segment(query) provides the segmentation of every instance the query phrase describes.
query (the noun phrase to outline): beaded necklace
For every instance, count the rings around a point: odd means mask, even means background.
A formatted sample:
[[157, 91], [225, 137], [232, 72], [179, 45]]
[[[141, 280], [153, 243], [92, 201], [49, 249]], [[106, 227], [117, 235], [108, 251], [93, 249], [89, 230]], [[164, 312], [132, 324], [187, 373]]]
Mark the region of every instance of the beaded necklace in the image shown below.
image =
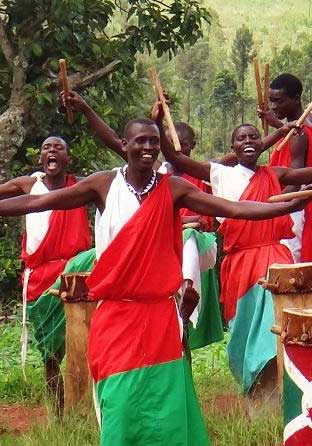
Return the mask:
[[143, 201], [142, 200], [142, 196], [148, 193], [154, 186], [155, 185], [157, 185], [157, 175], [155, 170], [152, 171], [152, 176], [149, 182], [141, 192], [135, 190], [135, 189], [127, 180], [127, 165], [125, 165], [122, 169], [122, 174], [125, 181], [127, 187], [130, 192], [135, 195], [139, 202]]

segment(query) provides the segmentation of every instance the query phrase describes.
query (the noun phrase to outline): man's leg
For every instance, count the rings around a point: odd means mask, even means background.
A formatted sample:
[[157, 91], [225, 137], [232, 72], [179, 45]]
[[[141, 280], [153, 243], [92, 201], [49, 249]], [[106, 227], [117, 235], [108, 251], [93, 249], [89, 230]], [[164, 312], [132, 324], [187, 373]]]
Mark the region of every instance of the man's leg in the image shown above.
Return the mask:
[[45, 379], [48, 391], [52, 400], [53, 406], [58, 416], [61, 417], [63, 413], [64, 409], [64, 383], [63, 378], [60, 367], [62, 360], [62, 356], [57, 354], [53, 356], [46, 359], [44, 363], [45, 373]]

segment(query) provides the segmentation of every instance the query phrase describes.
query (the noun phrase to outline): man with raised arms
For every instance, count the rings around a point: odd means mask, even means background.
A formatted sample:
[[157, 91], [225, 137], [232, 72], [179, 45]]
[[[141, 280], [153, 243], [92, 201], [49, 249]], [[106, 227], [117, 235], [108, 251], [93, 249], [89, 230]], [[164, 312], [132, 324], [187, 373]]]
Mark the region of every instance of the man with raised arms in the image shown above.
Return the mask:
[[[266, 275], [269, 266], [273, 263], [293, 263], [290, 250], [281, 244], [279, 240], [293, 237], [290, 216], [255, 223], [248, 220], [235, 221], [231, 219], [218, 218], [221, 223], [219, 231], [223, 236], [226, 256], [222, 264], [221, 273], [221, 301], [224, 307], [224, 316], [229, 325], [232, 336], [228, 348], [230, 368], [235, 376], [242, 384], [245, 391], [250, 392], [262, 371], [262, 389], [270, 391], [276, 384], [271, 380], [266, 380], [266, 376], [275, 375], [276, 338], [269, 330], [274, 321], [273, 307], [271, 293], [258, 285], [258, 280]], [[187, 157], [171, 148], [162, 130], [162, 148], [165, 158], [180, 170], [211, 182], [213, 195], [235, 201], [246, 200], [254, 200], [266, 202], [270, 196], [281, 192], [281, 187], [290, 184], [298, 185], [310, 183], [312, 169], [296, 169], [276, 167], [259, 167], [257, 161], [264, 148], [258, 129], [248, 123], [234, 130], [232, 138], [232, 147], [238, 159], [238, 165], [234, 167], [223, 166], [214, 162], [201, 163]]]
[[[303, 114], [303, 109], [301, 99], [303, 88], [301, 81], [295, 76], [285, 73], [278, 76], [271, 82], [269, 95], [270, 103], [270, 110], [266, 112], [259, 110], [260, 116], [264, 116], [273, 127], [279, 128], [283, 126], [282, 118], [288, 122], [297, 120]], [[312, 131], [311, 122], [308, 118], [303, 125], [303, 131], [299, 134], [295, 134], [283, 148], [281, 151], [274, 150], [271, 157], [270, 165], [297, 168], [312, 167]], [[312, 261], [312, 208], [309, 204], [304, 211], [292, 214], [294, 225], [293, 230], [296, 237], [285, 242], [292, 252], [296, 262], [305, 262]], [[284, 192], [290, 192], [298, 189], [293, 186], [289, 186], [284, 189]], [[281, 138], [277, 145], [283, 140]]]
[[[48, 290], [54, 283], [66, 266], [71, 269], [78, 261], [67, 263], [73, 256], [90, 248], [90, 233], [86, 208], [82, 207], [74, 210], [34, 213], [26, 215], [26, 227], [22, 245], [22, 256], [25, 266], [23, 277], [23, 296], [24, 312], [26, 312], [26, 301], [29, 318], [34, 327], [35, 337], [44, 362], [47, 385], [59, 411], [63, 410], [63, 383], [60, 368], [60, 364], [65, 352], [65, 320], [62, 302], [49, 294]], [[27, 194], [39, 195], [73, 185], [78, 181], [74, 175], [69, 175], [66, 170], [70, 159], [68, 144], [60, 137], [49, 137], [42, 143], [40, 156], [43, 172], [36, 172], [30, 176], [18, 177], [0, 185], [0, 200], [6, 198]], [[23, 330], [24, 344], [22, 350], [25, 362], [25, 351], [27, 347], [27, 333], [25, 324]], [[82, 269], [91, 267], [95, 256], [91, 253]], [[84, 258], [85, 254], [81, 254], [78, 263]]]
[[[180, 210], [183, 224], [195, 223], [200, 225], [198, 230], [188, 228], [183, 231], [184, 246], [183, 251], [183, 284], [181, 290], [181, 296], [180, 309], [183, 320], [188, 327], [189, 339], [189, 345], [191, 349], [199, 348], [209, 344], [223, 339], [223, 329], [219, 303], [219, 289], [217, 275], [215, 268], [217, 249], [214, 233], [207, 231], [212, 231], [214, 219], [208, 216], [203, 216], [185, 208]], [[113, 129], [108, 126], [83, 99], [80, 95], [70, 90], [68, 97], [62, 92], [62, 99], [63, 105], [70, 104], [73, 110], [84, 113], [93, 132], [107, 147], [127, 161], [126, 153], [122, 149], [122, 141]], [[188, 124], [182, 122], [174, 124], [181, 146], [181, 150], [187, 157], [196, 146], [195, 132]], [[184, 178], [204, 191], [208, 191], [208, 187], [200, 180], [184, 173], [176, 171], [167, 163], [162, 164], [158, 161], [154, 164], [160, 167], [160, 172], [165, 173], [169, 172]], [[151, 116], [155, 121], [158, 110], [158, 100], [153, 106]], [[220, 162], [232, 161], [233, 157], [226, 156]]]
[[88, 354], [91, 373], [95, 382], [102, 415], [101, 430], [101, 446], [127, 446], [168, 445], [174, 442], [182, 446], [206, 446], [210, 444], [195, 395], [188, 364], [184, 357], [178, 313], [173, 296], [182, 283], [181, 265], [182, 259], [181, 222], [178, 209], [185, 207], [204, 215], [257, 220], [286, 214], [305, 205], [306, 201], [272, 204], [247, 201], [233, 202], [204, 193], [190, 183], [179, 177], [162, 175], [152, 170], [160, 150], [160, 134], [157, 125], [151, 120], [144, 119], [131, 121], [126, 126], [122, 143], [128, 159], [128, 165], [116, 171], [98, 172], [69, 187], [38, 196], [28, 195], [0, 201], [0, 216], [13, 216], [52, 209], [70, 209], [92, 203], [97, 206], [96, 233], [96, 253], [98, 261], [88, 281], [90, 299], [100, 301], [99, 305], [93, 316], [90, 333]]

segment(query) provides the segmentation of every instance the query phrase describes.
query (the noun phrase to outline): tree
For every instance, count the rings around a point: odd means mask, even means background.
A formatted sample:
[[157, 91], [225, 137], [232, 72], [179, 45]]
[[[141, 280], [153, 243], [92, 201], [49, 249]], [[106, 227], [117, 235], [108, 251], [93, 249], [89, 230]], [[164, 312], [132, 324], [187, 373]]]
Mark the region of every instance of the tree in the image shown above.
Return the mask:
[[252, 33], [245, 24], [237, 30], [235, 38], [233, 42], [231, 56], [233, 62], [236, 69], [237, 76], [241, 91], [241, 114], [242, 124], [244, 121], [244, 113], [245, 103], [244, 99], [245, 93], [245, 83], [248, 66], [251, 62], [256, 53], [253, 51], [253, 47], [254, 43]]
[[[135, 91], [131, 78], [135, 68], [136, 54], [145, 50], [151, 51], [155, 49], [158, 56], [167, 53], [171, 56], [187, 43], [194, 44], [202, 35], [201, 27], [202, 20], [209, 21], [209, 13], [195, 0], [175, 0], [171, 1], [149, 0], [131, 0], [127, 2], [108, 0], [3, 0], [0, 7], [0, 67], [2, 74], [0, 83], [0, 181], [7, 177], [11, 160], [18, 151], [23, 153], [23, 144], [34, 141], [34, 136], [40, 128], [41, 137], [53, 128], [55, 132], [63, 128], [63, 122], [55, 111], [57, 101], [56, 94], [58, 87], [57, 73], [59, 57], [67, 58], [70, 69], [77, 72], [69, 76], [71, 87], [77, 89], [84, 89], [97, 82], [98, 91], [105, 90], [108, 106], [126, 104], [131, 98], [131, 92]], [[113, 35], [111, 21], [120, 12], [126, 16], [126, 26], [121, 33]], [[67, 132], [72, 136], [74, 132], [67, 128]]]
[[215, 80], [213, 86], [212, 92], [210, 98], [210, 105], [220, 110], [221, 116], [223, 148], [225, 154], [227, 150], [227, 143], [228, 123], [230, 114], [234, 112], [235, 107], [240, 97], [238, 91], [236, 82], [233, 75], [227, 70], [223, 70], [217, 75]]

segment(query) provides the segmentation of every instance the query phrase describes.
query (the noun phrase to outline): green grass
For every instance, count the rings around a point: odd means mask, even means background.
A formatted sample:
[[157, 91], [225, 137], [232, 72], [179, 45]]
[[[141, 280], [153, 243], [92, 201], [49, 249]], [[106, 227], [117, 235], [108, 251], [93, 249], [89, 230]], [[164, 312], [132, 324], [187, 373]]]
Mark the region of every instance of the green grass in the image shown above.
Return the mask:
[[[266, 407], [251, 410], [252, 406], [246, 403], [246, 399], [240, 395], [240, 389], [232, 377], [227, 365], [226, 350], [226, 340], [203, 349], [193, 352], [193, 374], [198, 394], [211, 438], [213, 446], [280, 446], [282, 442], [282, 422], [281, 415]], [[47, 405], [44, 389], [43, 372], [40, 357], [31, 339], [29, 347], [28, 363], [26, 371], [27, 377], [27, 383], [23, 378], [20, 365], [19, 350], [20, 324], [0, 326], [0, 403], [38, 404]], [[79, 415], [75, 412], [69, 413], [60, 424], [49, 412], [48, 420], [44, 426], [35, 426], [31, 431], [21, 435], [15, 435], [9, 432], [5, 426], [0, 426], [0, 446], [99, 446], [99, 432], [93, 411], [87, 414]]]
[[20, 350], [21, 322], [17, 322], [0, 326], [0, 402], [5, 403], [15, 403], [13, 402], [32, 404], [38, 403], [42, 401], [44, 397], [44, 388], [43, 371], [41, 359], [39, 351], [36, 349], [34, 341], [30, 330], [29, 337], [26, 370], [26, 380], [24, 379], [21, 366]]

